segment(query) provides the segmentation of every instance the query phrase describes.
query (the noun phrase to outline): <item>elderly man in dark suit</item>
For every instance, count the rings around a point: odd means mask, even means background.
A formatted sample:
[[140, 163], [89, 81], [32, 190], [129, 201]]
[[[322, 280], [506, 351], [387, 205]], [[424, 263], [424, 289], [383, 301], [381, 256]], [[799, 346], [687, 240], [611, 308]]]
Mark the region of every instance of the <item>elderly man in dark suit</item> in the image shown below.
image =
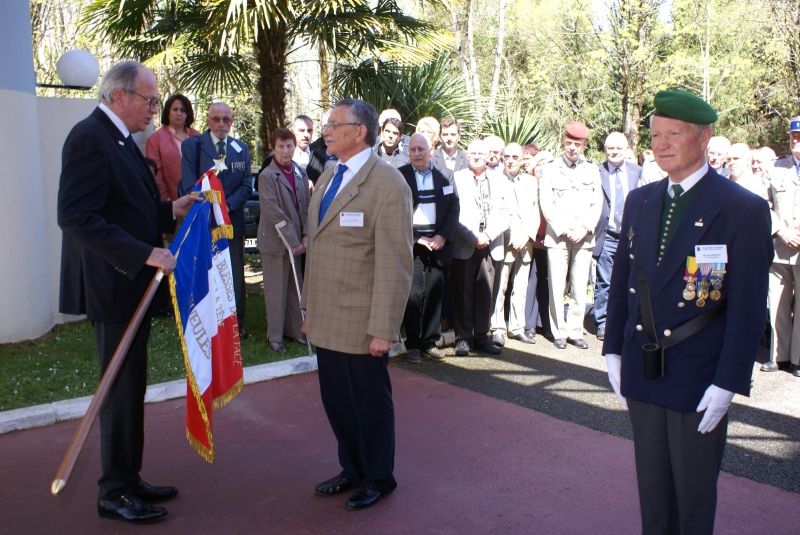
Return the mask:
[[413, 269], [412, 250], [412, 197], [410, 189], [398, 171], [380, 159], [372, 150], [377, 137], [377, 114], [372, 106], [359, 100], [343, 100], [335, 106], [323, 130], [329, 152], [339, 158], [338, 166], [323, 173], [318, 182], [308, 210], [308, 250], [301, 305], [307, 312], [303, 330], [317, 349], [321, 400], [338, 444], [338, 456], [342, 471], [336, 476], [317, 485], [314, 490], [321, 495], [330, 496], [358, 487], [344, 505], [353, 511], [373, 506], [398, 486], [393, 474], [395, 442], [392, 390], [388, 369], [388, 351], [400, 338], [400, 328], [410, 289]]
[[241, 141], [230, 136], [229, 132], [234, 120], [231, 108], [225, 103], [219, 102], [211, 105], [206, 120], [208, 130], [199, 136], [184, 140], [181, 145], [182, 159], [182, 174], [181, 187], [183, 192], [190, 192], [200, 176], [214, 165], [214, 160], [222, 159], [227, 169], [218, 175], [223, 188], [229, 216], [233, 229], [233, 239], [229, 240], [229, 244], [240, 339], [247, 338], [247, 332], [244, 326], [246, 306], [246, 290], [244, 278], [244, 241], [245, 227], [243, 206], [253, 193], [252, 184], [251, 165], [248, 147]]
[[604, 146], [606, 161], [599, 166], [604, 202], [602, 203], [601, 214], [595, 233], [596, 240], [592, 255], [597, 262], [594, 295], [594, 314], [597, 325], [597, 339], [604, 340], [608, 293], [615, 254], [620, 237], [619, 232], [622, 220], [624, 203], [628, 193], [637, 187], [642, 173], [642, 168], [635, 164], [625, 161], [625, 154], [629, 146], [627, 138], [621, 132], [612, 132], [607, 136]]
[[[63, 231], [60, 297], [59, 310], [67, 314], [86, 314], [93, 324], [101, 373], [105, 371], [147, 287], [159, 268], [168, 273], [175, 267], [175, 257], [162, 245], [161, 234], [174, 231], [174, 216], [185, 216], [195, 198], [183, 197], [175, 201], [161, 201], [155, 180], [130, 134], [145, 130], [158, 109], [158, 89], [154, 74], [139, 63], [128, 61], [112, 66], [100, 83], [100, 106], [73, 128], [64, 144], [58, 198], [58, 222]], [[140, 326], [100, 412], [100, 431], [102, 476], [99, 481], [98, 512], [100, 516], [136, 523], [150, 522], [164, 518], [166, 509], [149, 505], [173, 498], [178, 492], [174, 487], [152, 487], [140, 479], [144, 438], [144, 399], [147, 381], [147, 342], [150, 330], [149, 313]], [[149, 309], [159, 311], [167, 302], [166, 286], [162, 286]]]
[[727, 435], [727, 412], [735, 394], [749, 395], [753, 366], [765, 325], [768, 272], [773, 255], [768, 202], [717, 174], [706, 162], [705, 152], [717, 114], [704, 100], [683, 91], [659, 91], [654, 98], [655, 112], [651, 120], [652, 145], [657, 163], [669, 176], [628, 193], [609, 295], [607, 329], [603, 348], [610, 381], [621, 402], [628, 405], [633, 432], [643, 534], [713, 534], [718, 477]]
[[414, 268], [411, 290], [403, 321], [407, 337], [405, 344], [408, 350], [407, 361], [418, 364], [423, 356], [435, 361], [445, 361], [445, 353], [435, 346], [441, 335], [440, 325], [441, 299], [444, 286], [444, 271], [452, 262], [453, 253], [452, 242], [459, 215], [459, 202], [453, 183], [453, 173], [447, 168], [444, 173], [432, 165], [428, 141], [422, 134], [412, 134], [409, 143], [409, 152], [411, 163], [398, 169], [406, 180], [412, 192], [414, 208], [413, 225], [414, 241]]

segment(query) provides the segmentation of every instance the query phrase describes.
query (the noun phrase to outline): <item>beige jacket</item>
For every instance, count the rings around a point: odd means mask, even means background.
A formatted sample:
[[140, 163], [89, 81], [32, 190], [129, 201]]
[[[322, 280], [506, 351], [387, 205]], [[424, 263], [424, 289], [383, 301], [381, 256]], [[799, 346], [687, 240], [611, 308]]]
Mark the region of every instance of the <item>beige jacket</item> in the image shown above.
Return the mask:
[[[286, 221], [287, 225], [281, 231], [292, 248], [298, 246], [303, 235], [307, 234], [307, 216], [310, 200], [309, 181], [305, 171], [299, 166], [293, 163], [295, 182], [295, 188], [294, 189], [273, 160], [261, 173], [258, 178], [258, 188], [260, 204], [260, 216], [258, 232], [258, 248], [262, 255], [277, 255], [282, 256], [288, 253], [274, 226], [281, 221]], [[299, 209], [295, 206], [295, 195], [298, 203]]]
[[[372, 337], [393, 341], [400, 340], [400, 328], [410, 290], [413, 269], [412, 194], [405, 180], [400, 173], [373, 153], [352, 180], [343, 187], [328, 209], [322, 222], [318, 225], [319, 209], [324, 194], [334, 175], [334, 168], [326, 170], [317, 182], [308, 213], [308, 248], [301, 306], [306, 312], [306, 326], [309, 339], [315, 346], [350, 354], [368, 354]], [[363, 226], [341, 226], [339, 214], [353, 214], [352, 219], [363, 218]]]
[[[542, 175], [539, 185], [539, 199], [541, 210], [547, 222], [544, 244], [546, 248], [574, 249], [592, 248], [595, 243], [594, 231], [600, 218], [603, 200], [601, 180], [597, 166], [581, 158], [574, 169], [568, 167], [562, 155], [542, 168]], [[585, 238], [575, 244], [565, 236], [565, 232], [571, 228], [584, 227], [587, 231]]]
[[789, 155], [777, 160], [768, 173], [770, 182], [768, 203], [770, 201], [772, 212], [772, 231], [775, 254], [773, 262], [776, 263], [797, 265], [800, 261], [800, 250], [789, 247], [776, 233], [782, 229], [800, 229], [800, 186], [797, 182], [797, 178], [793, 157]]

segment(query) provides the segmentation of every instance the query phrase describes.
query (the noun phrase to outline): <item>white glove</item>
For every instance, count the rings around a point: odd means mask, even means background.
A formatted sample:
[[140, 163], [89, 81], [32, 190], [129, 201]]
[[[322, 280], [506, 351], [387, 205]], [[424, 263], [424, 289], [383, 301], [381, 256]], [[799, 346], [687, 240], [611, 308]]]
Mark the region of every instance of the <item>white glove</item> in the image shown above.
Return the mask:
[[705, 392], [696, 410], [698, 412], [706, 411], [698, 427], [698, 431], [704, 434], [713, 431], [727, 412], [732, 402], [735, 393], [720, 388], [712, 384], [708, 388]]
[[609, 380], [614, 391], [622, 405], [627, 409], [627, 401], [621, 394], [620, 388], [621, 368], [621, 356], [616, 354], [606, 354], [605, 356], [607, 364]]

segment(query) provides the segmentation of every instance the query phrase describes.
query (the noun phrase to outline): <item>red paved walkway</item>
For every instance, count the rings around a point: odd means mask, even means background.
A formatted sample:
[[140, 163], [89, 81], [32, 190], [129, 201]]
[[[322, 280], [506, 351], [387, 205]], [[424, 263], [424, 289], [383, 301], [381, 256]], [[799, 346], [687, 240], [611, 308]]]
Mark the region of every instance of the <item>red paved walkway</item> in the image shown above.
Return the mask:
[[[562, 421], [513, 405], [392, 368], [398, 429], [396, 471], [398, 490], [369, 511], [351, 512], [344, 509], [345, 495], [327, 498], [314, 495], [313, 485], [338, 473], [334, 440], [320, 403], [316, 373], [250, 385], [230, 405], [216, 413], [215, 430], [217, 461], [209, 466], [186, 444], [183, 428], [183, 402], [178, 400], [148, 405], [144, 478], [151, 483], [177, 485], [182, 494], [167, 505], [171, 514], [165, 522], [142, 528], [98, 518], [94, 504], [99, 467], [96, 427], [65, 493], [57, 498], [48, 494], [51, 481], [78, 423], [73, 422], [0, 436], [0, 533], [74, 534], [137, 533], [168, 534], [428, 534], [632, 534], [640, 532], [631, 442]], [[716, 532], [720, 534], [800, 534], [800, 495], [724, 474], [721, 481]]]

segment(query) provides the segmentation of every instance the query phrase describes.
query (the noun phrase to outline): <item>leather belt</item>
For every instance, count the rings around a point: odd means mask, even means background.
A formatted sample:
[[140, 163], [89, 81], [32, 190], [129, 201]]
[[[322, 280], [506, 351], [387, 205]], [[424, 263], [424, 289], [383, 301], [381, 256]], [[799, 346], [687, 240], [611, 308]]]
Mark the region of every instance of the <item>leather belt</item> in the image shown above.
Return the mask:
[[606, 230], [606, 234], [614, 238], [614, 239], [619, 240], [620, 236], [621, 235], [617, 232], [615, 232], [608, 230]]
[[723, 315], [727, 308], [727, 300], [722, 301], [714, 308], [672, 330], [670, 334], [660, 339], [657, 338], [648, 288], [640, 263], [637, 262], [637, 269], [639, 292], [639, 297], [645, 332], [650, 342], [642, 347], [644, 374], [647, 379], [656, 379], [664, 376], [664, 350], [683, 341], [709, 326], [716, 320]]

